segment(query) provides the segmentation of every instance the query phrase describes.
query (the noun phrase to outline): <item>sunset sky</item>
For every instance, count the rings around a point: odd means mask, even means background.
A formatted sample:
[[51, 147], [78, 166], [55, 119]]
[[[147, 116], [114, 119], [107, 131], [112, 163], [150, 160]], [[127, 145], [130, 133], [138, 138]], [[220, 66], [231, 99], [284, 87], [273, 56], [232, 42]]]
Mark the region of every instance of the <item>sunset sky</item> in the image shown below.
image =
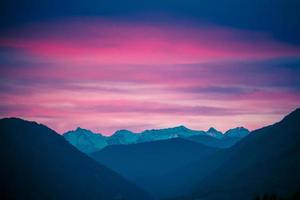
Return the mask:
[[0, 117], [20, 117], [42, 123], [61, 133], [79, 126], [109, 135], [118, 129], [128, 129], [134, 131], [183, 125], [195, 129], [207, 129], [212, 126], [223, 131], [236, 126], [244, 126], [252, 130], [275, 122], [300, 105], [300, 50], [299, 1], [289, 0], [274, 0], [271, 5], [267, 0], [224, 1], [220, 0], [217, 6], [215, 1], [189, 1], [169, 0], [123, 1], [119, 0], [105, 1], [86, 0], [82, 5], [79, 0], [69, 3], [65, 0], [43, 1], [43, 3], [33, 0], [21, 2], [14, 0], [5, 2], [1, 7], [0, 34]]

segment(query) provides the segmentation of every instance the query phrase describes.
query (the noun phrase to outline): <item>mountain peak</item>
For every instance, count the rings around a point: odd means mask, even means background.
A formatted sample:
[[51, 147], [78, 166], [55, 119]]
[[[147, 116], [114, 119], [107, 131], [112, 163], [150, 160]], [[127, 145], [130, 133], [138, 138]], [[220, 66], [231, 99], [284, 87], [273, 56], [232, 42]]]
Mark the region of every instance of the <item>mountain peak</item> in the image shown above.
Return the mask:
[[131, 134], [135, 134], [133, 132], [126, 129], [119, 129], [121, 130], [117, 130], [113, 135], [124, 135], [125, 134], [126, 135]]
[[106, 141], [111, 145], [112, 144], [129, 144], [136, 143], [137, 139], [138, 139], [139, 135], [134, 133], [130, 131], [125, 129], [120, 129], [122, 130], [117, 130], [114, 134], [109, 137], [108, 137]]
[[107, 145], [106, 139], [105, 135], [104, 137], [101, 133], [95, 133], [87, 129], [81, 128], [82, 127], [77, 127], [75, 130], [69, 131], [63, 134], [63, 136], [67, 141], [73, 145], [82, 152], [89, 153], [99, 150], [103, 148]]
[[74, 130], [77, 131], [89, 131], [89, 130], [79, 127], [78, 127]]
[[183, 125], [179, 125], [181, 126], [174, 127], [174, 129], [183, 130], [190, 130], [188, 128]]
[[212, 127], [210, 127], [207, 131], [206, 133], [211, 136], [218, 138], [222, 138], [223, 136], [222, 132], [221, 132], [216, 129]]
[[241, 126], [242, 127], [238, 127], [227, 130], [224, 135], [226, 137], [238, 138], [242, 138], [248, 135], [250, 132], [249, 130]]
[[[81, 134], [88, 135], [93, 135], [98, 133], [95, 133], [90, 130], [79, 127], [78, 126], [75, 130], [69, 131], [63, 134], [64, 135], [72, 134], [81, 135]], [[101, 135], [100, 133], [99, 135]]]
[[220, 132], [215, 129], [216, 128], [211, 127], [210, 127], [207, 132]]
[[245, 128], [246, 127], [241, 126], [239, 127], [238, 127], [230, 129], [231, 130], [249, 130]]

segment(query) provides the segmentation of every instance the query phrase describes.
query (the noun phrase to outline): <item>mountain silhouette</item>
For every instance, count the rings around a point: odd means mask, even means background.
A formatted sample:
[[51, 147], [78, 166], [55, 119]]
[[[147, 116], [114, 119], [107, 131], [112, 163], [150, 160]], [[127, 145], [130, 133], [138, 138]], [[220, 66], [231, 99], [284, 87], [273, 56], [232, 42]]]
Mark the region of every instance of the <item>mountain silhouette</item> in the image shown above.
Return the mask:
[[[270, 196], [288, 197], [299, 192], [300, 178], [300, 109], [296, 109], [279, 122], [248, 133], [247, 129], [240, 127], [227, 131], [222, 137], [218, 138], [218, 131], [211, 129], [207, 131], [193, 131], [183, 126], [167, 129], [149, 130], [141, 132], [142, 138], [135, 133], [125, 130], [117, 131], [112, 137], [106, 137], [81, 128], [62, 136], [43, 125], [15, 118], [0, 119], [0, 156], [1, 161], [0, 180], [0, 199], [75, 199], [109, 199], [152, 199], [148, 194], [159, 199], [169, 199], [192, 200], [196, 199], [207, 200], [250, 200], [261, 197]], [[73, 144], [77, 149], [63, 138], [73, 139]], [[78, 150], [89, 152], [94, 152], [88, 156]], [[91, 147], [98, 147], [102, 149], [95, 152]]]
[[67, 142], [62, 137], [52, 130], [43, 125], [15, 118], [0, 119], [0, 154], [1, 158], [0, 183], [0, 196], [2, 200], [11, 199], [28, 199], [32, 200], [49, 199], [60, 200], [67, 199], [80, 200], [87, 199], [91, 200], [108, 199], [132, 199], [136, 200], [145, 199], [151, 199], [147, 194], [132, 183], [129, 182], [113, 171], [99, 164], [84, 154], [80, 152]]
[[[194, 188], [190, 195], [185, 197], [187, 199], [195, 199], [197, 198], [206, 200], [229, 199], [233, 200], [237, 199], [254, 199], [255, 196], [270, 193], [274, 193], [280, 196], [287, 196], [299, 191], [300, 179], [300, 109], [297, 109], [285, 117], [279, 122], [274, 124], [254, 131], [231, 148], [219, 155], [217, 160], [220, 159], [217, 163], [218, 167], [204, 177], [198, 179], [198, 184], [192, 187]], [[198, 171], [194, 169], [194, 174], [197, 175]], [[213, 162], [208, 159], [206, 163]], [[184, 169], [188, 170], [189, 168]]]
[[186, 139], [189, 140], [203, 144], [207, 146], [219, 148], [228, 148], [232, 146], [240, 140], [241, 138], [236, 137], [232, 137], [216, 138], [211, 136], [201, 135], [194, 135], [196, 136], [192, 136], [184, 139]]
[[[247, 199], [251, 200], [260, 195], [269, 194], [277, 194], [280, 196], [287, 196], [298, 191], [300, 183], [300, 109], [297, 109], [279, 122], [274, 124], [254, 131], [247, 135], [242, 139], [236, 136], [236, 132], [229, 136], [225, 136], [221, 140], [228, 139], [238, 140], [232, 147], [223, 149], [210, 147], [202, 145], [196, 147], [195, 143], [186, 143], [187, 138], [181, 138], [129, 145], [109, 146], [91, 156], [98, 161], [110, 167], [129, 179], [133, 181], [158, 198], [163, 199], [194, 199], [213, 200], [226, 199], [234, 200]], [[201, 135], [201, 137], [209, 137], [210, 143], [213, 137]], [[200, 137], [200, 135], [191, 137]], [[204, 149], [209, 148], [206, 152]], [[182, 145], [183, 142], [186, 146]]]
[[115, 145], [109, 146], [98, 152], [91, 154], [91, 157], [98, 161], [100, 163], [105, 165], [119, 173], [128, 179], [136, 183], [143, 188], [157, 197], [161, 197], [159, 190], [166, 188], [160, 184], [160, 180], [166, 174], [168, 174], [174, 171], [178, 168], [181, 168], [199, 159], [205, 159], [217, 151], [218, 149], [210, 147], [197, 143], [180, 138], [176, 138], [172, 139], [126, 145]]

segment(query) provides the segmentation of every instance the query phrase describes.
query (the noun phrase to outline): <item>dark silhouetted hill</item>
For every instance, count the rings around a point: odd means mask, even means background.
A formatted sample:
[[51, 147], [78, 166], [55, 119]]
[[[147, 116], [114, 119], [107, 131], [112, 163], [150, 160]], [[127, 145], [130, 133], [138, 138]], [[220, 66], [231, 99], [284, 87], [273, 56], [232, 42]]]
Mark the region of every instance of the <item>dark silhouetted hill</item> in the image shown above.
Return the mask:
[[0, 181], [0, 199], [41, 200], [41, 199], [62, 200], [70, 199], [75, 200], [81, 200], [86, 199], [90, 200], [123, 199], [131, 199], [138, 200], [151, 198], [146, 193], [111, 170], [97, 163], [84, 154], [80, 152], [67, 142], [64, 138], [45, 126], [36, 123], [14, 118], [0, 119], [0, 154], [1, 158]]
[[204, 145], [219, 148], [228, 148], [232, 146], [242, 138], [235, 137], [221, 138], [221, 139], [209, 136], [203, 135], [194, 135], [196, 136], [192, 136], [184, 139], [190, 140], [195, 142], [200, 143]]
[[[252, 199], [256, 196], [262, 194], [270, 194], [274, 193], [280, 196], [287, 196], [300, 190], [300, 109], [297, 109], [285, 117], [284, 119], [277, 123], [254, 131], [231, 148], [227, 150], [225, 154], [220, 156], [227, 157], [220, 162], [217, 169], [213, 171], [205, 177], [199, 180], [198, 184], [194, 188], [192, 194], [185, 199], [195, 199], [195, 198], [207, 200], [229, 199], [231, 200], [248, 199]], [[194, 173], [196, 177], [198, 173], [196, 169]]]
[[[217, 149], [176, 137], [175, 139], [164, 140], [158, 141], [127, 145], [115, 145], [109, 146], [98, 152], [91, 154], [94, 159], [103, 164], [116, 171], [128, 179], [133, 181], [157, 197], [161, 197], [165, 196], [165, 193], [169, 193], [171, 190], [167, 190], [167, 186], [162, 184], [165, 175], [196, 161], [200, 159], [205, 159], [217, 151]], [[178, 191], [171, 191], [174, 192]]]
[[[159, 197], [164, 198], [216, 200], [222, 199], [229, 200], [252, 199], [258, 195], [263, 194], [270, 194], [274, 193], [284, 197], [299, 190], [300, 180], [300, 110], [298, 109], [285, 117], [282, 121], [275, 124], [252, 132], [230, 148], [217, 150], [206, 156], [201, 156], [182, 167], [180, 167], [171, 172], [145, 179], [142, 186], [146, 188], [151, 188], [151, 192]], [[197, 158], [198, 154], [192, 154]]]

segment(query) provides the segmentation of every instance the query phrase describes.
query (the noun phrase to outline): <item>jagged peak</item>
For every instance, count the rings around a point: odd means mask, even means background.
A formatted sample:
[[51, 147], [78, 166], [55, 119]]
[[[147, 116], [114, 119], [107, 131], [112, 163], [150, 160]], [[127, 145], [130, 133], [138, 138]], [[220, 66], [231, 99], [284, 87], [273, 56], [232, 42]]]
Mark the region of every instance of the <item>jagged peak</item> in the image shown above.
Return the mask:
[[221, 132], [219, 131], [213, 127], [210, 127], [207, 132]]
[[[173, 127], [173, 129], [185, 130], [189, 130], [189, 128], [187, 128], [187, 127], [183, 125], [178, 125], [180, 126]], [[170, 129], [172, 129], [171, 127]]]
[[92, 135], [99, 135], [103, 136], [102, 135], [101, 133], [96, 133], [88, 129], [83, 128], [79, 127], [78, 127], [74, 130], [68, 131], [63, 134], [63, 135], [76, 134]]
[[115, 131], [116, 132], [112, 135], [125, 134], [135, 134], [133, 132], [126, 129], [122, 129]]
[[74, 130], [77, 131], [90, 131], [90, 130], [79, 127], [78, 127]]
[[76, 132], [86, 132], [93, 133], [96, 134], [90, 130], [84, 128], [78, 127], [73, 131]]

